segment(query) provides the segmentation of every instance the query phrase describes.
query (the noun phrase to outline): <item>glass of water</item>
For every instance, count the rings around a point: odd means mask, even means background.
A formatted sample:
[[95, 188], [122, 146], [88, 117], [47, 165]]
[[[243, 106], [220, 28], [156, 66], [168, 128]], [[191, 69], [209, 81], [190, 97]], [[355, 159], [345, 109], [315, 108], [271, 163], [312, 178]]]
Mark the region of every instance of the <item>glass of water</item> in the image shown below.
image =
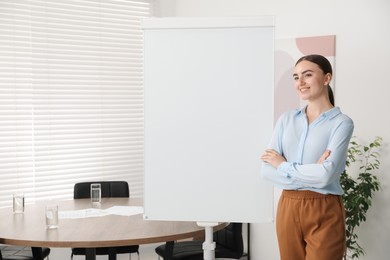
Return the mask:
[[16, 213], [23, 213], [24, 211], [25, 202], [25, 198], [23, 193], [16, 193], [14, 194], [13, 195], [13, 212]]
[[46, 221], [46, 227], [49, 229], [54, 229], [58, 228], [58, 205], [47, 205], [45, 209]]
[[92, 183], [91, 186], [91, 202], [94, 203], [100, 203], [101, 201], [101, 184], [97, 183]]

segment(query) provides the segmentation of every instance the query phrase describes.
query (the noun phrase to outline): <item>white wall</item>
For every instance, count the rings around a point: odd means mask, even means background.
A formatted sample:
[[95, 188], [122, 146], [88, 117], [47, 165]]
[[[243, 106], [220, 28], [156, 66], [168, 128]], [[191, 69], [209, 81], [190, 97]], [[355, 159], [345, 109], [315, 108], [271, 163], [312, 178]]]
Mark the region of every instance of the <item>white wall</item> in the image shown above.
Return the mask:
[[[253, 15], [275, 15], [276, 24], [275, 31], [276, 38], [287, 38], [336, 34], [336, 60], [335, 77], [337, 77], [336, 98], [336, 103], [341, 107], [342, 111], [352, 117], [355, 123], [355, 135], [364, 142], [371, 141], [377, 135], [384, 138], [381, 161], [380, 179], [382, 183], [382, 190], [374, 197], [373, 207], [369, 210], [368, 222], [364, 223], [359, 231], [360, 242], [366, 252], [366, 256], [359, 259], [368, 260], [381, 260], [388, 259], [390, 254], [389, 242], [390, 238], [390, 209], [389, 204], [390, 192], [389, 187], [390, 155], [389, 151], [390, 133], [390, 120], [389, 112], [390, 84], [388, 80], [390, 56], [390, 0], [335, 0], [319, 1], [299, 0], [293, 1], [269, 0], [160, 0], [160, 16], [230, 16]], [[269, 260], [278, 259], [277, 243], [273, 224], [258, 224], [253, 226], [251, 244], [251, 255], [253, 260]], [[280, 191], [275, 191], [278, 196]]]

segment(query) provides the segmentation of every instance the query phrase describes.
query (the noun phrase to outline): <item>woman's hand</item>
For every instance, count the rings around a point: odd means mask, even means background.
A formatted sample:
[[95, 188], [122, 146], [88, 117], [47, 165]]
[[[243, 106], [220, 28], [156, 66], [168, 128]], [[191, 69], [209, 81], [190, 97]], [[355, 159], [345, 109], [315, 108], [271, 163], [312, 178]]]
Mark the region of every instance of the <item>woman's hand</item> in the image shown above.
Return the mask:
[[286, 161], [286, 159], [281, 155], [273, 149], [267, 149], [264, 154], [260, 157], [263, 161], [268, 163], [272, 165], [275, 169], [276, 168], [282, 163]]
[[330, 156], [331, 152], [330, 150], [326, 150], [322, 155], [317, 162], [319, 164], [321, 164]]

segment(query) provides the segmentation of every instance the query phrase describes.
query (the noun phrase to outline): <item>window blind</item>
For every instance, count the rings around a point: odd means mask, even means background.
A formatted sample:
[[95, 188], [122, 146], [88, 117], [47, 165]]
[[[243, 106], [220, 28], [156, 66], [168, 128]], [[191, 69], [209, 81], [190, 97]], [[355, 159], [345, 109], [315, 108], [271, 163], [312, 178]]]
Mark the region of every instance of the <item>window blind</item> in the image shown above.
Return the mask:
[[143, 197], [143, 36], [140, 23], [141, 18], [153, 15], [153, 0], [1, 0], [0, 6], [0, 207], [12, 205], [12, 193], [17, 192], [25, 192], [27, 202], [52, 198], [61, 199], [73, 198], [73, 183], [84, 181], [101, 180], [125, 180], [129, 182], [132, 197]]

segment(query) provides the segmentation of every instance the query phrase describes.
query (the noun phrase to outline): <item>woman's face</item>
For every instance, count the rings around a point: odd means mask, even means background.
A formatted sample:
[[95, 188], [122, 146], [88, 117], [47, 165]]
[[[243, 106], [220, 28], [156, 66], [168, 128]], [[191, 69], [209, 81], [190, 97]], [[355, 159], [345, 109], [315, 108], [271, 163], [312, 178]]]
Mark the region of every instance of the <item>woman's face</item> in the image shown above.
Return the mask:
[[293, 77], [295, 82], [295, 87], [299, 95], [302, 100], [312, 101], [320, 99], [328, 96], [327, 87], [331, 79], [331, 73], [324, 74], [318, 65], [312, 62], [303, 60], [295, 66]]

